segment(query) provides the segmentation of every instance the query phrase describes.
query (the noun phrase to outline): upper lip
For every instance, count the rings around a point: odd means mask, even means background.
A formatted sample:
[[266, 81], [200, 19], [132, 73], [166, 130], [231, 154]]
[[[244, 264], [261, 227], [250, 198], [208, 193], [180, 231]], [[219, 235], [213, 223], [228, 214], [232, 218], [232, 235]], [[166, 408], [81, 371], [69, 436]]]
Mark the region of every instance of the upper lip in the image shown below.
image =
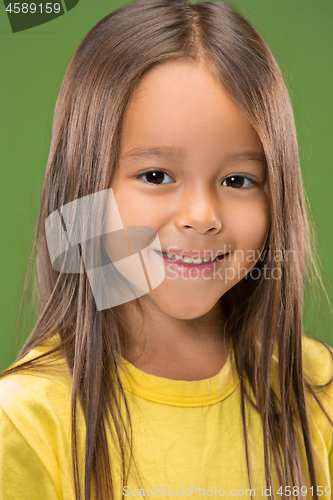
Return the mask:
[[186, 256], [191, 257], [202, 258], [212, 256], [219, 256], [223, 255], [227, 253], [220, 250], [215, 251], [211, 250], [204, 250], [202, 251], [198, 250], [176, 249], [175, 251], [173, 246], [172, 248], [172, 252], [171, 250], [169, 251], [162, 249], [163, 252], [173, 254], [180, 255], [184, 257]]

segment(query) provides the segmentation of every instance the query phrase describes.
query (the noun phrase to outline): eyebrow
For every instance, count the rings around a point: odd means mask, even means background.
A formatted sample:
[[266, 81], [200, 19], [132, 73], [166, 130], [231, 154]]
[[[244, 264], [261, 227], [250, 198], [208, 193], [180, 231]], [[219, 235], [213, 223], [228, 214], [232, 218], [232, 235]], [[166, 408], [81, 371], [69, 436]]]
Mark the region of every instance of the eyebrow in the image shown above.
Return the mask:
[[146, 158], [155, 157], [162, 158], [179, 157], [184, 156], [184, 150], [175, 147], [165, 146], [161, 146], [159, 147], [137, 147], [131, 150], [126, 153], [121, 157], [122, 159], [129, 158]]
[[[168, 158], [183, 157], [185, 154], [184, 150], [179, 148], [167, 146], [162, 146], [158, 147], [137, 147], [130, 150], [123, 155], [120, 159], [125, 159], [129, 158], [134, 159], [163, 158], [161, 159]], [[266, 166], [266, 158], [263, 152], [248, 151], [244, 152], [238, 152], [227, 155], [226, 161], [230, 162], [235, 161], [241, 162], [254, 161], [261, 164]]]

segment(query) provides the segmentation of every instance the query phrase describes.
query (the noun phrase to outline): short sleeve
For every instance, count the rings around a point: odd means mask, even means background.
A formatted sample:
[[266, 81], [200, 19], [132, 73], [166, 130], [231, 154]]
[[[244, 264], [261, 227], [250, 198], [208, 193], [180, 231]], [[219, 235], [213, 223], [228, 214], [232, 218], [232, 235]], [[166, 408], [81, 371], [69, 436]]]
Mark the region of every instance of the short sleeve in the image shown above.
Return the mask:
[[56, 500], [60, 499], [53, 481], [47, 469], [32, 447], [28, 443], [15, 426], [4, 410], [0, 406], [0, 498], [8, 500]]

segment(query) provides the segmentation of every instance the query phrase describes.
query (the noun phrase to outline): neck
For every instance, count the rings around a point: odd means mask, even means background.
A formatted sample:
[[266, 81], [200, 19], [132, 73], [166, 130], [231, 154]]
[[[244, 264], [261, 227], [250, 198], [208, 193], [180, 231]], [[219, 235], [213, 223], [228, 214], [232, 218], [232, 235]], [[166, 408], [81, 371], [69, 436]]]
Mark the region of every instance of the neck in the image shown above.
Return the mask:
[[154, 375], [177, 380], [200, 380], [212, 377], [218, 373], [227, 359], [229, 352], [229, 342], [224, 336], [219, 304], [218, 303], [206, 314], [196, 319], [179, 319], [170, 316], [156, 306], [149, 298], [140, 301], [142, 312], [131, 303], [126, 304], [121, 307], [125, 309], [123, 316], [126, 320], [127, 335], [123, 342], [124, 346], [123, 356], [136, 367], [146, 372]]

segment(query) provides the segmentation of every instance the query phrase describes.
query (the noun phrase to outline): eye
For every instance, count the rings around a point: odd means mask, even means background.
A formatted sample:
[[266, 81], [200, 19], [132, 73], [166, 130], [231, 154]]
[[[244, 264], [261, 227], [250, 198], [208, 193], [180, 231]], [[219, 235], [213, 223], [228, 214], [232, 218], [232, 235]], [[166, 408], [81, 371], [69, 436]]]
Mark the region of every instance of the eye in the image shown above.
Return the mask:
[[[245, 187], [246, 188], [256, 184], [257, 183], [250, 178], [242, 175], [234, 175], [227, 178], [222, 181], [222, 186], [225, 181], [230, 181], [230, 185], [225, 187], [232, 187], [238, 189]], [[244, 181], [249, 181], [251, 185], [244, 186]]]
[[[168, 174], [162, 170], [151, 170], [143, 173], [138, 176], [138, 178], [143, 180], [144, 182], [157, 185], [160, 184], [166, 184], [173, 183], [174, 179]], [[166, 178], [170, 179], [165, 182], [164, 182]]]

